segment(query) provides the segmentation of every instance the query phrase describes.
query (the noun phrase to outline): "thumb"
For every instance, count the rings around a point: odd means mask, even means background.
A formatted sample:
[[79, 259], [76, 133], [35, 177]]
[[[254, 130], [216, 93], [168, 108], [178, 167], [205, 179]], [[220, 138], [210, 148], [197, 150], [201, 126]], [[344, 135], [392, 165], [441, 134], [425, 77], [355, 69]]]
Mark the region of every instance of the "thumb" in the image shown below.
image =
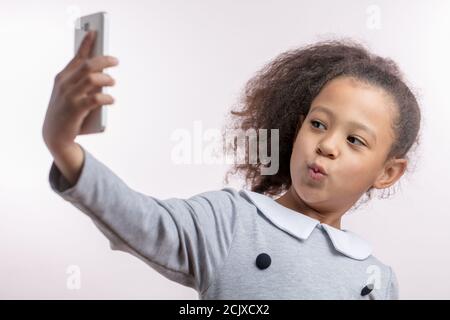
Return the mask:
[[96, 31], [92, 30], [91, 29], [85, 36], [77, 52], [76, 57], [84, 59], [89, 57], [92, 51], [94, 46], [94, 42], [96, 35]]

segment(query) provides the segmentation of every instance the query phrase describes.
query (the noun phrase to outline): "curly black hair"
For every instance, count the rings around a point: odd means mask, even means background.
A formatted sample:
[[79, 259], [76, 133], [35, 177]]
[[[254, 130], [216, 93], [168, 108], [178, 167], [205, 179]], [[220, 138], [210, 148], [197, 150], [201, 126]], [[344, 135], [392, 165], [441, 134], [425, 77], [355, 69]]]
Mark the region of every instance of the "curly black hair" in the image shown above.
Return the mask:
[[[397, 158], [409, 159], [408, 153], [414, 143], [418, 144], [421, 115], [416, 97], [407, 85], [403, 75], [396, 63], [391, 58], [383, 58], [373, 54], [361, 44], [349, 39], [327, 40], [286, 51], [267, 64], [248, 81], [238, 101], [237, 110], [231, 110], [223, 134], [224, 139], [229, 130], [265, 129], [279, 129], [279, 171], [273, 175], [261, 175], [261, 168], [268, 164], [256, 163], [234, 163], [231, 169], [227, 171], [224, 181], [228, 184], [230, 175], [238, 172], [244, 177], [246, 186], [250, 186], [250, 190], [270, 196], [279, 195], [290, 187], [292, 183], [290, 175], [290, 159], [295, 139], [300, 128], [300, 117], [308, 114], [312, 102], [326, 83], [339, 76], [349, 76], [368, 84], [377, 86], [385, 90], [396, 101], [397, 115], [392, 124], [395, 134], [395, 138], [386, 159]], [[225, 152], [237, 152], [235, 143], [224, 148]], [[371, 188], [365, 193], [372, 199]], [[271, 140], [268, 136], [268, 150], [270, 150]], [[244, 153], [248, 158], [248, 147]]]

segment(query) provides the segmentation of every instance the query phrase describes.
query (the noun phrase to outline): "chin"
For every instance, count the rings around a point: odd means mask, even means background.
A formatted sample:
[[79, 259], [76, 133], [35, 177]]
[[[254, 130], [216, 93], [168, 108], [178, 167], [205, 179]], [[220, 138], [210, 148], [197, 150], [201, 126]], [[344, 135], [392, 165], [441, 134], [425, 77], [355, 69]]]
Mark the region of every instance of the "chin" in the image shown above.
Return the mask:
[[298, 196], [299, 197], [307, 204], [310, 204], [319, 203], [323, 201], [323, 191], [319, 189], [308, 187], [310, 186], [304, 185], [300, 182], [298, 185], [294, 185], [293, 188]]

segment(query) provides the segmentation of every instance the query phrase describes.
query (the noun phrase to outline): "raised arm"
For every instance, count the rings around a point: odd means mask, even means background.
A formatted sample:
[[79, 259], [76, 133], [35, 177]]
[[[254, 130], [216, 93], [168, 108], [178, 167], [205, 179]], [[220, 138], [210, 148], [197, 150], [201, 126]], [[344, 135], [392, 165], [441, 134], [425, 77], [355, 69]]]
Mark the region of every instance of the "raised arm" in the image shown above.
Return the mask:
[[226, 258], [232, 242], [239, 209], [240, 197], [237, 191], [231, 188], [206, 192], [194, 196], [188, 199], [172, 198], [164, 200], [145, 195], [132, 189], [111, 170], [80, 145], [74, 142], [79, 132], [84, 119], [91, 110], [102, 105], [114, 103], [112, 97], [98, 92], [101, 87], [114, 85], [114, 81], [111, 77], [101, 72], [104, 68], [117, 65], [117, 60], [112, 57], [96, 57], [88, 60], [89, 52], [92, 48], [93, 34], [89, 34], [84, 40], [76, 56], [57, 76], [42, 130], [43, 138], [54, 159], [50, 169], [49, 179], [52, 190], [71, 203], [92, 219], [95, 224], [109, 240], [112, 249], [128, 252], [139, 258], [169, 279], [203, 292], [214, 280]]
[[114, 100], [112, 96], [100, 92], [103, 86], [113, 86], [115, 81], [112, 77], [102, 72], [103, 69], [117, 65], [119, 60], [111, 56], [98, 56], [89, 58], [92, 51], [95, 38], [95, 32], [91, 31], [85, 37], [77, 53], [64, 69], [55, 77], [54, 86], [46, 113], [42, 129], [42, 135], [47, 147], [52, 155], [56, 165], [70, 184], [74, 185], [79, 177], [84, 155], [80, 146], [74, 140], [79, 133], [84, 120], [90, 111], [103, 105], [113, 104]]

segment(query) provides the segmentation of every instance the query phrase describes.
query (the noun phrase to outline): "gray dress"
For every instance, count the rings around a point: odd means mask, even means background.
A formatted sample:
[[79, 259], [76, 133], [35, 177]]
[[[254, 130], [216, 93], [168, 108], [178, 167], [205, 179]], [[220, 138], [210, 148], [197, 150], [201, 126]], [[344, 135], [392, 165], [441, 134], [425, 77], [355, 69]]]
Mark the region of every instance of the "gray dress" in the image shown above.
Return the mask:
[[113, 172], [83, 147], [85, 157], [81, 174], [76, 184], [70, 187], [53, 162], [49, 174], [49, 180], [52, 190], [81, 210], [90, 218], [109, 241], [111, 249], [130, 253], [143, 261], [166, 278], [196, 290], [201, 299], [398, 299], [398, 285], [394, 271], [372, 255], [370, 245], [357, 235], [347, 230], [340, 230], [280, 205], [268, 196], [246, 190], [237, 190], [230, 187], [201, 193], [186, 199], [177, 198], [159, 199], [133, 190]]

